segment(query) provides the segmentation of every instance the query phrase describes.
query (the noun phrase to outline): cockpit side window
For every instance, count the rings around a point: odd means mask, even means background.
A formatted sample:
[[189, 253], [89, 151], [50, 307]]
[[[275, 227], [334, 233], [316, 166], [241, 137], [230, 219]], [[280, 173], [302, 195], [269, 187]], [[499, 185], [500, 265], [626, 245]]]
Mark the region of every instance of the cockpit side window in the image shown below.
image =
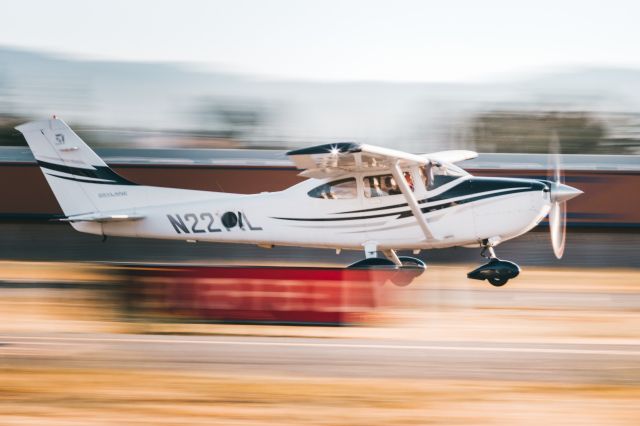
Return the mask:
[[345, 179], [338, 180], [321, 185], [308, 192], [308, 195], [313, 198], [332, 199], [352, 199], [357, 197], [357, 186], [355, 178], [347, 178]]
[[420, 168], [420, 172], [424, 180], [426, 189], [431, 190], [443, 185], [467, 174], [464, 170], [452, 164], [432, 164], [430, 163]]
[[[370, 198], [391, 195], [397, 195], [402, 193], [395, 179], [390, 173], [386, 175], [368, 176], [364, 178], [364, 189], [365, 197]], [[414, 188], [410, 172], [405, 172], [404, 175], [405, 179], [412, 191]]]

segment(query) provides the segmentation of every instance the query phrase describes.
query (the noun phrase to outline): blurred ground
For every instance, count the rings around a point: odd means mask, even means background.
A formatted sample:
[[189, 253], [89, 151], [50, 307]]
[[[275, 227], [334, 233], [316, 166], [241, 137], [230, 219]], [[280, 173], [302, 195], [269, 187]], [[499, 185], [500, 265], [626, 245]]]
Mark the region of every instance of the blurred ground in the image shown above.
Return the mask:
[[518, 279], [499, 289], [464, 277], [471, 266], [432, 266], [416, 284], [395, 290], [386, 305], [371, 313], [370, 321], [357, 327], [310, 327], [172, 323], [139, 319], [130, 322], [109, 293], [100, 290], [112, 279], [104, 265], [6, 262], [0, 263], [0, 356], [3, 374], [0, 383], [0, 423], [59, 425], [82, 424], [324, 424], [347, 425], [384, 424], [639, 424], [640, 412], [640, 280], [636, 269], [566, 269], [526, 268]]
[[5, 425], [37, 424], [54, 425], [154, 424], [159, 425], [205, 424], [210, 425], [290, 425], [311, 424], [334, 425], [417, 425], [432, 424], [455, 425], [463, 424], [512, 425], [566, 424], [571, 425], [635, 425], [640, 414], [637, 402], [640, 395], [638, 387], [603, 385], [571, 385], [521, 382], [370, 379], [317, 379], [264, 376], [244, 377], [159, 371], [137, 371], [117, 369], [71, 370], [29, 368], [5, 371], [0, 388], [0, 418]]

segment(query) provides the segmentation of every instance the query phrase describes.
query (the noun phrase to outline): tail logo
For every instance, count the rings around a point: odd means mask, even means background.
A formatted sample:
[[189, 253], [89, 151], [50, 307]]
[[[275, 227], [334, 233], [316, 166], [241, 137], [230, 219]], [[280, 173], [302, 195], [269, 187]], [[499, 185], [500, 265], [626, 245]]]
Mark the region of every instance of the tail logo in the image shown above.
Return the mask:
[[57, 145], [64, 145], [65, 143], [65, 138], [63, 134], [55, 134], [56, 144]]

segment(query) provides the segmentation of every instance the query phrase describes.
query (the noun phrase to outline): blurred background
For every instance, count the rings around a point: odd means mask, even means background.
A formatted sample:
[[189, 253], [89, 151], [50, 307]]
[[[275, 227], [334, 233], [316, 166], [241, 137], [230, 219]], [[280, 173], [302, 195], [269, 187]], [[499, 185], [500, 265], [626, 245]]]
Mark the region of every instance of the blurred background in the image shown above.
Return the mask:
[[[136, 1], [24, 0], [0, 4], [0, 353], [0, 424], [355, 424], [639, 424], [640, 408], [640, 57], [638, 53], [640, 3], [629, 1], [416, 1], [183, 0], [179, 2]], [[419, 253], [430, 269], [408, 288], [390, 287], [386, 276], [346, 273], [341, 267], [361, 258], [361, 253], [277, 247], [271, 250], [245, 246], [97, 237], [75, 232], [66, 224], [51, 221], [62, 214], [16, 125], [55, 114], [71, 125], [119, 174], [143, 184], [246, 193], [284, 189], [300, 180], [285, 150], [323, 143], [354, 140], [419, 153], [450, 149], [475, 149], [481, 156], [460, 165], [476, 175], [547, 178], [550, 140], [557, 134], [566, 182], [586, 192], [569, 205], [567, 251], [560, 262], [552, 254], [546, 221], [526, 235], [497, 247], [498, 255], [522, 264], [523, 275], [499, 290], [465, 278], [482, 260], [477, 249], [447, 249]]]
[[419, 152], [463, 147], [485, 152], [547, 152], [549, 128], [561, 133], [563, 152], [585, 154], [634, 154], [640, 149], [640, 60], [637, 54], [635, 21], [638, 6], [631, 2], [614, 2], [605, 8], [597, 2], [569, 1], [559, 6], [552, 2], [517, 4], [495, 0], [479, 5], [469, 1], [455, 1], [443, 6], [416, 1], [384, 2], [350, 1], [305, 2], [205, 1], [192, 0], [178, 5], [144, 0], [132, 5], [124, 0], [94, 5], [68, 0], [53, 4], [36, 1], [13, 2], [5, 8], [0, 33], [0, 108], [3, 146], [22, 143], [11, 127], [17, 122], [56, 114], [71, 123], [89, 142], [99, 146], [180, 147], [251, 147], [290, 148], [339, 140], [355, 140]]

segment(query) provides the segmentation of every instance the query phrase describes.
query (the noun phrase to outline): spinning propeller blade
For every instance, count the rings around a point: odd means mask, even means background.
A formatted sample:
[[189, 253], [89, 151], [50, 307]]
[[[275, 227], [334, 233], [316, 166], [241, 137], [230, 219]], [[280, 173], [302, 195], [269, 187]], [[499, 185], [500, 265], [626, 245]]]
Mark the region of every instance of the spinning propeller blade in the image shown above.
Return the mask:
[[548, 216], [551, 241], [554, 253], [557, 259], [561, 259], [565, 250], [566, 233], [567, 201], [583, 193], [582, 191], [564, 184], [564, 176], [562, 172], [559, 141], [557, 133], [554, 132], [551, 138], [549, 147], [550, 165], [548, 173], [551, 182], [550, 193], [551, 208]]

